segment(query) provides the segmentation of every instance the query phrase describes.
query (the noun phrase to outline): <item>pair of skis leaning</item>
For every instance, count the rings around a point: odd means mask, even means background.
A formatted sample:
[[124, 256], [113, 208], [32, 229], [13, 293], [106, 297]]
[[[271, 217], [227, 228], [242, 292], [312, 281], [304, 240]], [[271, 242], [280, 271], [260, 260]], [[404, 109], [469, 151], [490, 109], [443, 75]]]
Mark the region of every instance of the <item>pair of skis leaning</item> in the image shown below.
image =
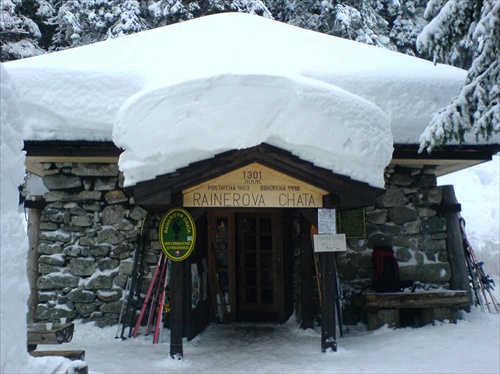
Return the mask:
[[[145, 270], [145, 265], [144, 261], [146, 252], [147, 228], [149, 220], [149, 214], [144, 217], [141, 223], [141, 227], [140, 234], [137, 241], [133, 259], [133, 266], [131, 275], [127, 279], [126, 287], [119, 319], [117, 334], [115, 338], [120, 338], [123, 340], [132, 336], [132, 327], [134, 324], [136, 312], [141, 299], [141, 292], [143, 277]], [[129, 329], [127, 337], [125, 331], [128, 326]], [[121, 327], [121, 334], [118, 336]]]
[[[149, 215], [147, 215], [142, 222], [140, 235], [138, 239], [133, 259], [133, 267], [132, 272], [127, 281], [125, 295], [121, 310], [116, 338], [121, 337], [122, 340], [137, 336], [144, 317], [147, 315], [148, 317], [145, 333], [147, 336], [151, 331], [151, 326], [154, 325], [154, 334], [153, 343], [157, 344], [159, 340], [159, 336], [163, 317], [163, 308], [165, 301], [165, 293], [169, 275], [168, 258], [162, 253], [161, 253], [153, 274], [147, 293], [143, 301], [142, 288], [143, 280], [147, 267], [144, 261], [146, 252], [146, 244]], [[142, 300], [142, 306], [139, 315], [136, 315]], [[121, 325], [121, 334], [118, 336], [120, 328]], [[128, 334], [125, 333], [128, 326]]]
[[463, 239], [465, 255], [468, 269], [470, 284], [471, 282], [474, 294], [474, 302], [475, 306], [480, 306], [481, 310], [485, 312], [485, 305], [489, 313], [499, 313], [499, 304], [492, 292], [494, 289], [495, 283], [484, 271], [483, 267], [484, 263], [482, 262], [478, 262], [477, 258], [465, 232], [465, 220], [460, 217], [460, 222]]
[[154, 331], [153, 344], [158, 344], [159, 340], [163, 317], [163, 313], [165, 300], [165, 294], [168, 281], [170, 274], [170, 270], [168, 258], [162, 252], [160, 256], [145, 298], [134, 328], [132, 335], [133, 338], [137, 337], [139, 330], [148, 308], [149, 307], [148, 317], [145, 331], [145, 335], [148, 335], [151, 331], [151, 326], [154, 325]]

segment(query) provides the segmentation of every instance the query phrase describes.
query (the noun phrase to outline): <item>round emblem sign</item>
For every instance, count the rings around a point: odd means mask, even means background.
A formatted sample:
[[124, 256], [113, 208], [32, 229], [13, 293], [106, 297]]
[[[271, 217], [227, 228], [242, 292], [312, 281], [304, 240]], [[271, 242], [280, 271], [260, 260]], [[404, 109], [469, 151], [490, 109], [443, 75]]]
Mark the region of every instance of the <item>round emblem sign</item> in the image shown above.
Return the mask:
[[173, 208], [166, 213], [161, 222], [159, 232], [160, 241], [163, 252], [169, 258], [174, 261], [181, 261], [185, 259], [190, 255], [194, 248], [196, 236], [195, 224], [190, 214], [185, 210], [181, 208]]

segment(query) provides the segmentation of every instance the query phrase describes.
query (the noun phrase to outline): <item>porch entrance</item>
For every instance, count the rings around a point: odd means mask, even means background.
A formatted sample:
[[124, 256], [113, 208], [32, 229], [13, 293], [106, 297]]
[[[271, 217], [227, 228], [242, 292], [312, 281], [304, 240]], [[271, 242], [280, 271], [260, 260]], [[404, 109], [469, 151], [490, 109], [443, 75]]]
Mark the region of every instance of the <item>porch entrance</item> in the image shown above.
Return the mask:
[[211, 288], [217, 295], [213, 302], [212, 313], [224, 322], [242, 321], [283, 322], [285, 314], [283, 264], [282, 224], [281, 211], [276, 209], [238, 211], [233, 209], [223, 210], [209, 210], [209, 263], [211, 275]]

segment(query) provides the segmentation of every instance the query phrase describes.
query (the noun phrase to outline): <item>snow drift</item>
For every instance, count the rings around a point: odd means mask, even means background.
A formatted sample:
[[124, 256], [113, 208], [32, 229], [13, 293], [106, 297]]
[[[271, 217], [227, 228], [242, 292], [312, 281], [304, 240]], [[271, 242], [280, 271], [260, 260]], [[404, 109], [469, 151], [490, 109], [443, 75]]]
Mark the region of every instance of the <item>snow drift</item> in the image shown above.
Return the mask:
[[23, 116], [12, 80], [4, 67], [0, 63], [0, 105], [2, 109], [0, 119], [1, 128], [0, 180], [1, 185], [0, 218], [0, 272], [1, 276], [0, 289], [0, 316], [1, 320], [0, 373], [34, 373], [59, 371], [64, 372], [72, 366], [71, 361], [58, 357], [48, 357], [37, 359], [30, 356], [27, 351], [26, 320], [27, 306], [26, 302], [30, 291], [26, 278], [26, 267], [28, 246], [27, 235], [23, 228], [22, 216], [18, 212], [18, 186], [23, 183], [24, 173], [24, 155], [21, 151], [23, 144], [21, 135], [22, 131]]

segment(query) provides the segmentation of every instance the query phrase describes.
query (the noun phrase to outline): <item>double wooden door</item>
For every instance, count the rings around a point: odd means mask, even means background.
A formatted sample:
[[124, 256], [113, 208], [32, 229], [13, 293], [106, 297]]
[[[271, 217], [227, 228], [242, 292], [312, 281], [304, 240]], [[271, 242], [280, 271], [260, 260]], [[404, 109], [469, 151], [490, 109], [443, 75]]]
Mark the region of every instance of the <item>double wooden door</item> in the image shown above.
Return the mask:
[[251, 211], [221, 210], [212, 210], [209, 215], [209, 245], [211, 252], [209, 263], [211, 274], [211, 287], [214, 313], [223, 321], [266, 321], [281, 322], [284, 317], [283, 266], [282, 255], [283, 249], [281, 237], [282, 233], [281, 216], [280, 211], [268, 209]]

